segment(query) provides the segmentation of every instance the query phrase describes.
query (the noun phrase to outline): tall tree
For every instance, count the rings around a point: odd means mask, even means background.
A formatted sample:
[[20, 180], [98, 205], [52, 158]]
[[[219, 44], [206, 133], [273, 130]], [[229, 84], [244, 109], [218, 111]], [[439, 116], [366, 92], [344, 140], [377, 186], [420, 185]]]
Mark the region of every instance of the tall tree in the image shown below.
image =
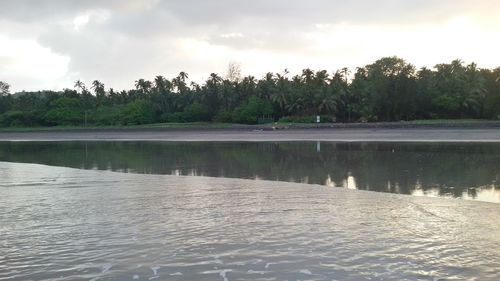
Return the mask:
[[135, 86], [138, 91], [144, 96], [150, 93], [152, 89], [153, 85], [152, 82], [144, 79], [140, 79], [136, 81], [135, 82]]
[[241, 68], [241, 64], [234, 62], [230, 62], [228, 66], [227, 74], [226, 75], [226, 79], [230, 81], [230, 82], [234, 82], [238, 83], [241, 79], [241, 73], [242, 75]]
[[5, 96], [9, 94], [10, 94], [10, 85], [8, 83], [1, 81], [0, 82], [0, 96]]
[[97, 102], [97, 106], [98, 106], [102, 105], [105, 101], [105, 94], [106, 96], [105, 88], [104, 84], [98, 80], [94, 80], [91, 88], [93, 89], [96, 96]]
[[415, 103], [412, 97], [413, 84], [415, 77], [415, 69], [413, 65], [409, 64], [401, 58], [393, 57], [388, 57], [377, 60], [376, 62], [365, 67], [366, 71], [369, 90], [367, 100], [371, 105], [373, 114], [383, 121], [392, 121], [412, 118], [414, 114], [415, 108]]
[[87, 91], [85, 84], [80, 80], [76, 80], [78, 81], [75, 81], [74, 86], [75, 89], [79, 90], [80, 93], [83, 93]]
[[272, 92], [271, 99], [275, 105], [277, 105], [278, 110], [278, 115], [282, 117], [286, 115], [287, 113], [286, 111], [289, 106], [290, 81], [288, 79], [284, 73], [283, 75], [278, 73], [277, 75], [276, 73], [276, 90]]
[[0, 82], [0, 114], [1, 114], [7, 111], [11, 105], [10, 89], [10, 85], [8, 83], [1, 81]]

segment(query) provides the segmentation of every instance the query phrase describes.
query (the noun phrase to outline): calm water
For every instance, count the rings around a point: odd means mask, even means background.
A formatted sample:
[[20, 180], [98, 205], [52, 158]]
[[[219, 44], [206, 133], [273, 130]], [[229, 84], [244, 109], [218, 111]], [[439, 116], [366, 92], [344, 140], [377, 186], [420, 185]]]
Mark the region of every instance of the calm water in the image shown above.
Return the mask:
[[468, 143], [452, 144], [364, 143], [318, 143], [314, 142], [268, 143], [184, 143], [158, 142], [62, 142], [32, 143], [18, 142], [16, 143], [0, 143], [0, 161], [34, 163], [85, 169], [107, 170], [134, 173], [181, 175], [274, 180], [325, 185], [335, 187], [424, 196], [452, 197], [500, 203], [500, 144]]
[[[75, 169], [34, 164], [0, 162], [0, 280], [319, 280], [500, 280], [500, 204], [441, 198], [420, 197], [291, 183], [187, 176], [151, 175]], [[139, 152], [146, 152], [137, 144], [107, 144], [112, 146], [137, 147], [132, 154], [114, 158], [122, 170], [136, 156], [146, 161], [134, 167], [146, 171], [167, 155], [176, 155], [175, 150], [159, 144], [153, 151], [164, 147], [166, 151], [151, 159]], [[72, 163], [80, 149], [78, 144], [66, 144], [67, 148], [54, 154], [32, 150], [37, 155], [53, 156], [51, 164]], [[94, 159], [89, 164], [89, 168], [108, 155], [120, 154], [106, 150], [107, 145], [95, 144]], [[270, 163], [258, 163], [257, 159], [237, 164], [263, 170]], [[361, 163], [374, 161], [382, 157], [368, 152]], [[276, 145], [270, 144], [255, 151], [277, 150]], [[196, 148], [188, 145], [177, 153], [189, 151], [196, 155]], [[224, 159], [239, 159], [243, 154], [225, 155]], [[289, 155], [294, 161], [310, 155], [303, 150], [305, 156]], [[325, 163], [333, 163], [332, 154], [325, 154]], [[302, 151], [301, 146], [290, 145], [287, 149]], [[163, 163], [165, 168], [174, 163], [174, 158]], [[214, 167], [203, 166], [205, 171], [218, 170]], [[352, 156], [351, 162], [361, 156], [344, 152]], [[284, 163], [285, 171], [295, 170]], [[48, 145], [48, 151], [54, 152], [55, 146]], [[171, 169], [180, 170], [181, 163]], [[197, 163], [204, 163], [203, 155]], [[389, 166], [398, 170], [405, 167]]]

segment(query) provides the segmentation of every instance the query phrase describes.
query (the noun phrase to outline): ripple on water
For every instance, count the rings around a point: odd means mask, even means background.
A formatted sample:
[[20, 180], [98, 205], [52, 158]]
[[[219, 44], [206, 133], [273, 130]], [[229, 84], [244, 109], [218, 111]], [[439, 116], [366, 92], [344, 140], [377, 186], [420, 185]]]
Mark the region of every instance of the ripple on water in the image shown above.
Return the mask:
[[[18, 186], [0, 187], [0, 251], [4, 257], [0, 261], [0, 280], [79, 280], [240, 280], [244, 279], [281, 280], [314, 279], [360, 280], [368, 277], [373, 280], [416, 279], [500, 280], [500, 229], [498, 217], [500, 205], [477, 202], [392, 195], [287, 183], [205, 178], [123, 174], [19, 164], [0, 163], [0, 169], [12, 171], [10, 181]], [[52, 173], [58, 176], [54, 184], [23, 184], [43, 181], [38, 177]], [[81, 187], [69, 189], [62, 188], [67, 179]]]

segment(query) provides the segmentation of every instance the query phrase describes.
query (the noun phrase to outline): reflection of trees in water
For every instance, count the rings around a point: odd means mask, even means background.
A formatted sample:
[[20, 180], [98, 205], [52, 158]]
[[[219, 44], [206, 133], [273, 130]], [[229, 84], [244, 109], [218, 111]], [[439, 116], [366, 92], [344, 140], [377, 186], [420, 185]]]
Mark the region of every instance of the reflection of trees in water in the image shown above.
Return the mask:
[[329, 177], [338, 185], [346, 181], [349, 175], [353, 176], [359, 189], [409, 194], [419, 185], [424, 191], [437, 188], [441, 194], [453, 195], [459, 197], [465, 191], [474, 197], [475, 187], [495, 184], [500, 173], [500, 144], [414, 144], [322, 143], [320, 153], [315, 143], [188, 143], [147, 142], [55, 142], [50, 143], [0, 143], [0, 161], [27, 162], [69, 167], [145, 173], [195, 175], [253, 178], [257, 177], [265, 179], [325, 184]]

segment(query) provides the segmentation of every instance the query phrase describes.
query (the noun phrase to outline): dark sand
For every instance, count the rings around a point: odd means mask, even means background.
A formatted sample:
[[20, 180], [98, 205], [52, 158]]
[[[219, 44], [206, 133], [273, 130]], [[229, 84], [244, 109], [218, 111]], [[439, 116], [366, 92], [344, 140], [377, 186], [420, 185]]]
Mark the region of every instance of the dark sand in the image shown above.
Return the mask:
[[500, 142], [500, 128], [369, 128], [312, 128], [310, 129], [264, 130], [246, 129], [185, 129], [181, 130], [169, 129], [108, 129], [86, 130], [50, 131], [20, 132], [0, 132], [0, 141], [111, 141], [115, 140], [154, 141], [321, 141], [344, 142]]

